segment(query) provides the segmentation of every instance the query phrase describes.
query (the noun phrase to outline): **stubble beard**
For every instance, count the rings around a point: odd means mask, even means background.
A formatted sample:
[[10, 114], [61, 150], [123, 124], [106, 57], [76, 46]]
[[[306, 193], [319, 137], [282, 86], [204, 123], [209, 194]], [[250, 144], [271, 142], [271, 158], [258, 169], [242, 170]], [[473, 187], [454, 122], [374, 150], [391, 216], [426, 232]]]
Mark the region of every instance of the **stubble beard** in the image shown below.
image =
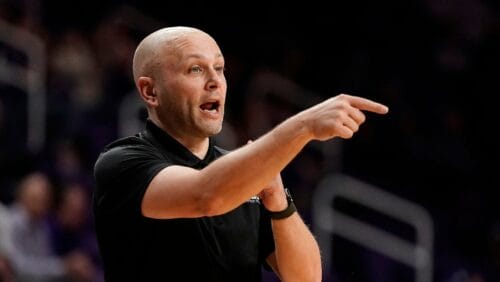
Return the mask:
[[211, 120], [207, 122], [208, 121], [203, 121], [197, 124], [196, 126], [200, 132], [201, 131], [207, 137], [211, 137], [216, 135], [221, 132], [222, 128], [223, 120], [223, 112], [220, 120], [214, 121]]

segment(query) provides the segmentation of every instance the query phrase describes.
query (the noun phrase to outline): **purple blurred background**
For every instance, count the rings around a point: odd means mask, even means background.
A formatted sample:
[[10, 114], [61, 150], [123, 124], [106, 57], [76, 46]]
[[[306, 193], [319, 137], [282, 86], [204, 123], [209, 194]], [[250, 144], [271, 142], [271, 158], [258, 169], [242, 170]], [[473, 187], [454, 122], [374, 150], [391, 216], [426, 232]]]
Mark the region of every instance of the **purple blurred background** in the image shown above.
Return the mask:
[[[217, 2], [95, 1], [1, 0], [0, 8], [0, 201], [6, 212], [0, 212], [0, 218], [14, 218], [13, 239], [6, 240], [0, 224], [0, 274], [0, 282], [16, 275], [24, 275], [33, 281], [64, 281], [75, 278], [84, 281], [102, 281], [102, 275], [87, 204], [93, 188], [92, 168], [99, 151], [110, 141], [140, 129], [145, 116], [137, 97], [131, 75], [131, 60], [136, 44], [149, 32], [168, 25], [187, 25], [204, 29], [217, 40], [226, 58], [228, 86], [226, 120], [222, 134], [216, 139], [224, 148], [233, 149], [259, 136], [287, 117], [317, 102], [340, 93], [359, 95], [385, 103], [390, 107], [390, 113], [384, 117], [368, 114], [368, 120], [351, 140], [310, 143], [283, 172], [284, 181], [293, 193], [304, 220], [315, 230], [314, 194], [321, 181], [333, 173], [348, 175], [415, 204], [429, 213], [433, 225], [432, 281], [500, 281], [500, 209], [498, 203], [498, 133], [500, 80], [500, 4], [495, 1], [463, 0], [360, 1], [280, 3], [276, 1]], [[323, 254], [331, 263], [325, 271], [325, 281], [414, 281], [416, 269], [331, 233], [332, 251]], [[27, 263], [22, 249], [11, 246], [27, 244], [21, 240], [27, 224], [15, 214], [18, 208], [42, 210], [28, 214], [40, 222], [40, 244], [32, 247], [40, 252], [40, 258], [55, 259], [42, 278], [29, 271], [30, 267], [42, 267], [36, 262]], [[355, 203], [343, 200], [333, 203], [345, 213], [386, 229], [413, 243], [417, 241], [416, 231], [409, 226]], [[42, 199], [47, 203], [45, 207], [30, 207]], [[267, 281], [277, 280], [272, 274], [264, 273]], [[25, 186], [40, 187], [24, 194]]]

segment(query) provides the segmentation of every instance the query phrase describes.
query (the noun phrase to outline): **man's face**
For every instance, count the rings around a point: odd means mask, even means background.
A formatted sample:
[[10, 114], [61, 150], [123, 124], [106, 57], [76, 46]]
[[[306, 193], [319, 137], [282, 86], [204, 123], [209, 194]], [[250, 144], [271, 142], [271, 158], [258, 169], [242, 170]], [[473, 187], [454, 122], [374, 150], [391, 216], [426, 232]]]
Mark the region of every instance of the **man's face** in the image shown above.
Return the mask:
[[205, 34], [194, 33], [180, 39], [172, 46], [166, 47], [163, 54], [160, 58], [160, 74], [156, 78], [155, 89], [158, 93], [159, 105], [157, 112], [160, 120], [172, 134], [179, 136], [188, 136], [205, 138], [219, 133], [222, 127], [225, 100], [227, 85], [224, 73], [224, 59], [218, 46], [214, 40]]

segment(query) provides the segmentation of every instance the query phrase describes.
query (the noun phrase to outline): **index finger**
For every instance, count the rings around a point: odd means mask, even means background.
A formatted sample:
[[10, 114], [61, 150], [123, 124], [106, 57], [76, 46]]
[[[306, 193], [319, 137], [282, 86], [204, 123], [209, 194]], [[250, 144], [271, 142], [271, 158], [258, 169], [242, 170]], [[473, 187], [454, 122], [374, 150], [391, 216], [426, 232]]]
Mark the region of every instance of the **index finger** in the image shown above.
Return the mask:
[[389, 110], [389, 108], [385, 105], [362, 97], [356, 96], [351, 96], [349, 97], [348, 97], [350, 104], [354, 107], [364, 111], [368, 111], [380, 114], [386, 114]]

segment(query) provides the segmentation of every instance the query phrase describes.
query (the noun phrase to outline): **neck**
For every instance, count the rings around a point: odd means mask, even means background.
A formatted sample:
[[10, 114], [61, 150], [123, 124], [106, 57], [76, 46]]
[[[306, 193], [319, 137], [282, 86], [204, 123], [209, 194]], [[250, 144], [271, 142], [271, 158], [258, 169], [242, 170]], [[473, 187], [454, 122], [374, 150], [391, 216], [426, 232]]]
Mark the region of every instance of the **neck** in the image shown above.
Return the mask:
[[162, 123], [155, 119], [151, 118], [152, 121], [159, 127], [180, 143], [200, 159], [204, 159], [208, 151], [209, 143], [209, 138], [205, 136], [206, 137], [200, 137], [191, 135], [181, 134], [183, 133], [169, 128]]
[[183, 145], [196, 156], [200, 159], [204, 159], [208, 151], [209, 143], [209, 138], [207, 137], [202, 138], [198, 138], [190, 136], [179, 136], [173, 135], [171, 136]]

